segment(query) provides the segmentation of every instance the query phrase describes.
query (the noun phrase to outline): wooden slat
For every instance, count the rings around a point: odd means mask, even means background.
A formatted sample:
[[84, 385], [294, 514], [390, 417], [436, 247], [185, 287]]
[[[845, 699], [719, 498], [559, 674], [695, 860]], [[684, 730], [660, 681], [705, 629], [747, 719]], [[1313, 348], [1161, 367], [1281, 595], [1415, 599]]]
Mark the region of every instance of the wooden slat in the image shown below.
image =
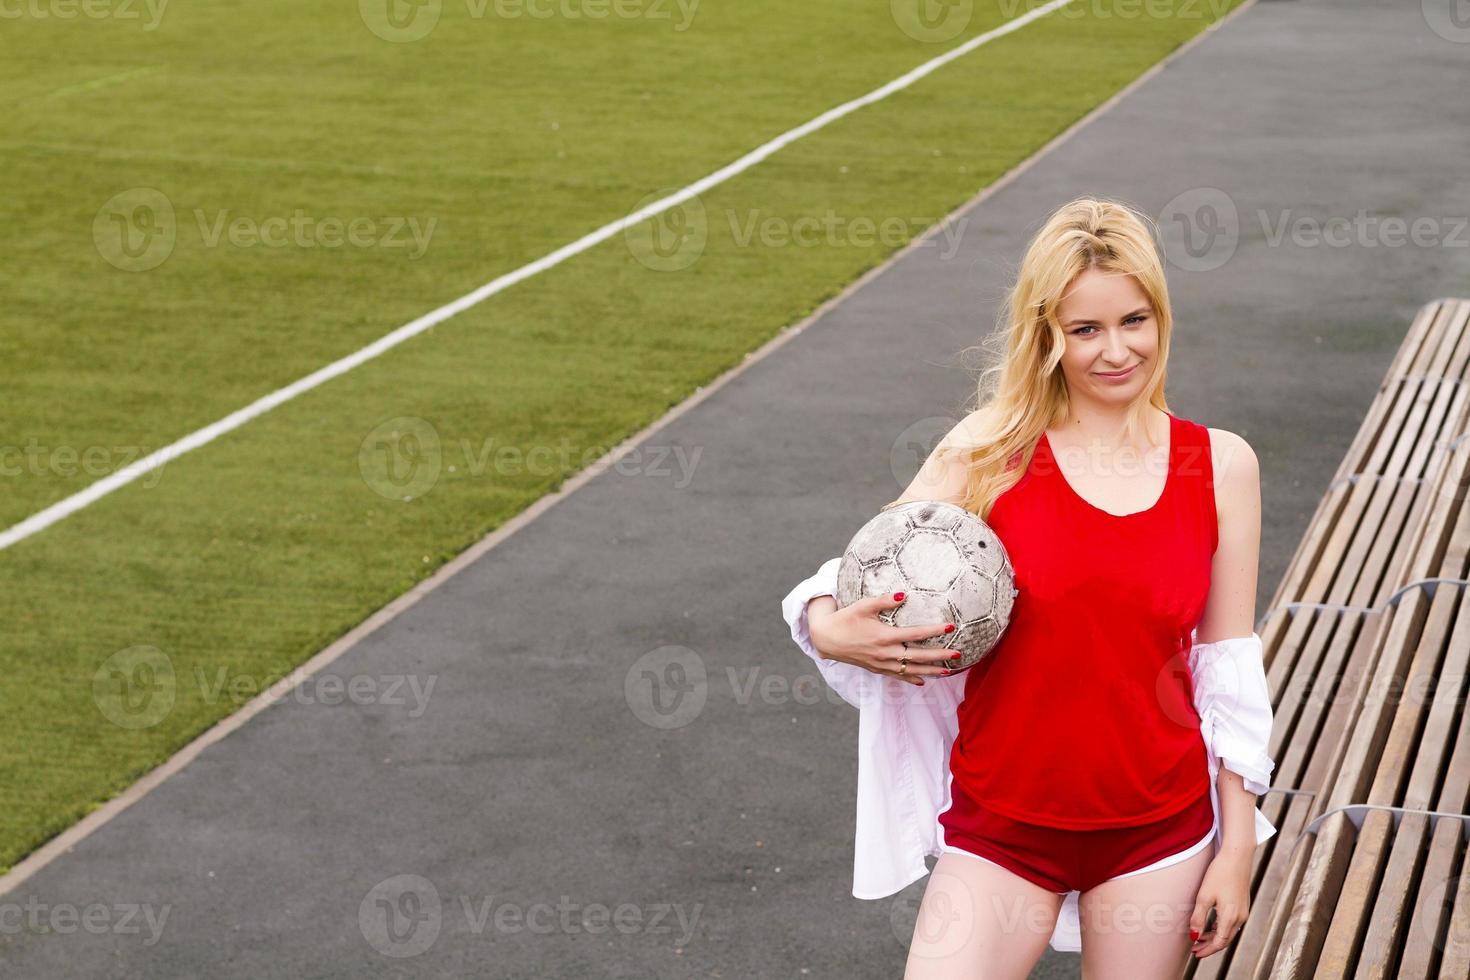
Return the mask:
[[[1391, 752], [1378, 761], [1378, 774], [1369, 799], [1416, 809], [1432, 809], [1455, 743], [1457, 707], [1470, 653], [1470, 630], [1466, 629], [1470, 607], [1470, 590], [1443, 587], [1435, 592], [1428, 624], [1418, 644], [1390, 739]], [[1416, 888], [1394, 887], [1384, 889], [1374, 900], [1356, 975], [1365, 980], [1395, 975], [1399, 942], [1405, 938]], [[1387, 881], [1404, 885], [1419, 881], [1428, 852], [1429, 818], [1405, 816], [1394, 838], [1388, 861]], [[1441, 567], [1443, 577], [1465, 579], [1470, 548], [1470, 508], [1459, 508], [1460, 522]], [[1454, 686], [1452, 699], [1433, 696], [1437, 679], [1448, 679]], [[1457, 622], [1460, 643], [1451, 642], [1450, 631]], [[1398, 792], [1402, 772], [1409, 774], [1402, 793]], [[1337, 916], [1348, 910], [1339, 902]]]
[[[1375, 507], [1372, 495], [1358, 513], [1362, 520], [1350, 533], [1334, 529], [1348, 545], [1335, 550], [1338, 561], [1364, 555], [1367, 574], [1396, 565], [1385, 581], [1395, 587], [1432, 574], [1462, 578], [1470, 526], [1460, 526], [1465, 479], [1470, 473], [1470, 452], [1449, 451], [1446, 444], [1466, 431], [1467, 386], [1442, 379], [1464, 379], [1470, 366], [1470, 303], [1451, 301], [1435, 305], [1429, 337], [1419, 338], [1418, 357], [1396, 360], [1410, 380], [1385, 379], [1411, 397], [1395, 397], [1387, 385], [1379, 391], [1387, 427], [1377, 430], [1367, 472], [1403, 478], [1388, 507]], [[1428, 809], [1457, 732], [1452, 710], [1410, 701], [1388, 704], [1365, 697], [1371, 688], [1396, 678], [1427, 678], [1446, 668], [1463, 672], [1463, 654], [1444, 659], [1451, 646], [1448, 634], [1463, 593], [1450, 587], [1429, 598], [1422, 589], [1406, 594], [1396, 608], [1365, 616], [1352, 650], [1364, 654], [1345, 672], [1322, 731], [1336, 727], [1341, 736], [1312, 741], [1295, 732], [1287, 757], [1338, 757], [1317, 769], [1331, 787], [1306, 804], [1285, 804], [1315, 815], [1347, 803], [1365, 801]], [[1264, 935], [1263, 952], [1250, 974], [1259, 977], [1389, 976], [1399, 968], [1399, 951], [1408, 947], [1418, 883], [1429, 868], [1429, 820], [1407, 816], [1396, 834], [1390, 813], [1370, 813], [1359, 833], [1344, 816], [1328, 819], [1315, 839], [1306, 840], [1289, 855]], [[1284, 676], [1293, 695], [1309, 686], [1295, 670]], [[1303, 640], [1312, 644], [1318, 634], [1304, 630]], [[1334, 559], [1332, 548], [1324, 549], [1324, 564]], [[1387, 597], [1380, 587], [1374, 605]]]
[[[1465, 859], [1467, 834], [1461, 821], [1438, 817], [1433, 825], [1429, 852], [1399, 970], [1401, 977], [1432, 977], [1436, 956], [1447, 949], [1444, 942], [1455, 892], [1455, 875]], [[1439, 794], [1432, 808], [1444, 812], [1470, 813], [1470, 713], [1463, 710], [1470, 677], [1462, 677], [1458, 695], [1458, 729], [1453, 738], [1454, 750]], [[1470, 616], [1462, 603], [1461, 614], [1456, 623], [1456, 631], [1450, 642], [1451, 651], [1470, 651]], [[1463, 598], [1470, 601], [1469, 591]]]
[[[1327, 603], [1355, 608], [1347, 612], [1306, 609], [1271, 614], [1261, 628], [1271, 689], [1277, 701], [1271, 752], [1277, 763], [1273, 785], [1310, 790], [1314, 795], [1267, 794], [1261, 805], [1279, 832], [1254, 855], [1252, 913], [1235, 944], [1217, 956], [1191, 963], [1186, 975], [1199, 978], [1315, 975], [1324, 948], [1338, 961], [1356, 963], [1364, 934], [1401, 937], [1416, 911], [1411, 899], [1382, 899], [1377, 884], [1384, 871], [1412, 880], [1448, 861], [1443, 846], [1432, 863], [1425, 852], [1431, 827], [1427, 819], [1394, 850], [1391, 815], [1375, 814], [1360, 839], [1345, 818], [1330, 818], [1316, 837], [1300, 837], [1308, 820], [1343, 802], [1361, 802], [1372, 786], [1396, 801], [1400, 788], [1388, 774], [1375, 782], [1382, 754], [1395, 758], [1418, 798], [1430, 799], [1453, 732], [1451, 719], [1429, 707], [1431, 748], [1417, 745], [1412, 711], [1402, 714], [1366, 703], [1372, 683], [1405, 671], [1409, 649], [1441, 650], [1450, 620], [1442, 608], [1429, 627], [1433, 603], [1421, 592], [1404, 596], [1396, 609], [1383, 608], [1391, 593], [1426, 570], [1445, 568], [1452, 536], [1448, 522], [1470, 453], [1451, 453], [1446, 443], [1470, 429], [1470, 385], [1454, 383], [1470, 377], [1470, 301], [1445, 299], [1420, 308], [1277, 590], [1272, 610], [1290, 603]], [[1426, 652], [1420, 670], [1442, 661]], [[1440, 902], [1440, 917], [1449, 915], [1449, 902]]]

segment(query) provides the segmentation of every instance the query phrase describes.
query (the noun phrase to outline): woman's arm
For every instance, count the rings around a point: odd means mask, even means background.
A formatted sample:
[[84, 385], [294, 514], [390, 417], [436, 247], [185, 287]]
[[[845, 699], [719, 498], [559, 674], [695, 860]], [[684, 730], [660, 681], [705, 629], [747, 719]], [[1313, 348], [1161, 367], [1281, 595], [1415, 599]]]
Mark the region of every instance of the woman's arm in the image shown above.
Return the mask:
[[[1252, 858], [1256, 845], [1256, 794], [1266, 790], [1274, 764], [1267, 754], [1273, 714], [1264, 670], [1262, 642], [1254, 630], [1260, 528], [1259, 462], [1245, 440], [1231, 432], [1210, 429], [1218, 537], [1205, 611], [1197, 628], [1189, 658], [1207, 749], [1219, 762], [1216, 781], [1220, 828], [1219, 848], [1200, 885], [1190, 921], [1194, 955], [1199, 959], [1221, 951], [1233, 941], [1249, 916]], [[1213, 926], [1207, 929], [1210, 909], [1214, 910]]]
[[1259, 465], [1253, 450], [1243, 438], [1226, 430], [1210, 429], [1215, 501], [1219, 540], [1213, 560], [1211, 586], [1205, 609], [1197, 630], [1197, 642], [1210, 642], [1233, 637], [1249, 636], [1254, 630], [1261, 519]]
[[[1222, 640], [1252, 636], [1254, 631], [1261, 516], [1258, 460], [1248, 443], [1237, 434], [1219, 429], [1210, 429], [1219, 543], [1212, 562], [1211, 585], [1203, 615], [1196, 632], [1196, 643], [1214, 643]], [[1241, 773], [1229, 769], [1224, 758], [1216, 781], [1222, 814], [1221, 849], [1249, 854], [1255, 850], [1254, 815], [1256, 795], [1246, 789]], [[1238, 676], [1230, 686], [1237, 693], [1241, 692]]]

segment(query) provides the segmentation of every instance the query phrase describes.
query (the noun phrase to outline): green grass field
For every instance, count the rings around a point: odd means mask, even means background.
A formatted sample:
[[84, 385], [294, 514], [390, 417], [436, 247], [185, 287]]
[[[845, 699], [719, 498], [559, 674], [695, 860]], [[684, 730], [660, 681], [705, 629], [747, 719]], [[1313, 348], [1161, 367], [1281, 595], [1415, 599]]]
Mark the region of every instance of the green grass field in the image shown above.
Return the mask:
[[[1028, 9], [982, 1], [956, 39], [928, 44], [898, 30], [888, 2], [705, 0], [688, 19], [671, 3], [665, 17], [507, 16], [446, 0], [436, 27], [422, 40], [391, 44], [369, 30], [357, 4], [173, 0], [154, 21], [142, 0], [103, 18], [54, 16], [65, 0], [31, 0], [0, 24], [0, 151], [8, 256], [0, 268], [4, 491], [0, 526], [8, 527], [117, 468], [630, 211], [653, 192], [681, 188], [777, 135]], [[652, 421], [991, 182], [1215, 19], [1209, 6], [1178, 0], [1182, 16], [1121, 15], [1092, 4], [1045, 17], [789, 148], [702, 198], [708, 240], [698, 254], [649, 252], [619, 237], [511, 289], [0, 553], [0, 590], [9, 628], [0, 656], [0, 868], [8, 866], [138, 778], [202, 731], [584, 466], [583, 448], [611, 446]], [[116, 215], [137, 218], [138, 187], [156, 189], [175, 214], [171, 228], [155, 212], [128, 242], [165, 242], [166, 259], [146, 271], [127, 271]], [[743, 235], [753, 222], [806, 218], [836, 216], [837, 234], [805, 246]], [[137, 684], [168, 684], [172, 704], [133, 703], [104, 661], [140, 647], [158, 651], [111, 660]], [[495, 464], [500, 449], [552, 449], [549, 465]], [[411, 436], [437, 435], [439, 448], [381, 436], [384, 421], [408, 416]], [[415, 486], [407, 456], [429, 452], [438, 481]], [[356, 223], [359, 242], [325, 248], [334, 222]], [[315, 238], [280, 232], [272, 245], [250, 242], [297, 217]], [[907, 230], [899, 239], [863, 234], [863, 220]], [[639, 233], [678, 241], [670, 220]], [[235, 697], [212, 689], [220, 676], [239, 682]], [[174, 679], [146, 673], [162, 657]]]

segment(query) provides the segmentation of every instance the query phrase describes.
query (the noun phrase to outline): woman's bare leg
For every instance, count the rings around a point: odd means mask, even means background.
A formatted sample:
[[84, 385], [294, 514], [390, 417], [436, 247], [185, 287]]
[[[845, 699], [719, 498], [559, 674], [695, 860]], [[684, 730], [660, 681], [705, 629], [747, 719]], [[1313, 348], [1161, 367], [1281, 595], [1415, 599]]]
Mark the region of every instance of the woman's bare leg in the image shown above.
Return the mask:
[[1108, 881], [1079, 895], [1079, 912], [1083, 946], [1081, 972], [1083, 980], [1179, 980], [1187, 966], [1190, 954], [1189, 921], [1203, 876], [1217, 849], [1214, 840], [1188, 859], [1160, 869]]
[[1051, 936], [1065, 895], [1049, 891], [1003, 868], [968, 855], [943, 852], [930, 876], [917, 917], [904, 980], [1025, 980], [1040, 957]]

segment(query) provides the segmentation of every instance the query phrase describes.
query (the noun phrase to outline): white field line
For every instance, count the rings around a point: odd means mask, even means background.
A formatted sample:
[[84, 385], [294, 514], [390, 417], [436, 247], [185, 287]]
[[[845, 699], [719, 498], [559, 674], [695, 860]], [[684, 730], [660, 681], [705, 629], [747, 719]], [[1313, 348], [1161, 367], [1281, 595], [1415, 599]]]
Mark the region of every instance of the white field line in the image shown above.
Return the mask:
[[492, 280], [473, 291], [398, 328], [370, 344], [134, 462], [0, 532], [0, 550], [24, 540], [146, 474], [318, 386], [382, 354], [396, 346], [521, 281], [553, 267], [628, 228], [719, 185], [760, 162], [791, 143], [863, 107], [878, 102], [975, 49], [1065, 5], [1072, 0], [1055, 0], [975, 37], [869, 93], [834, 108], [778, 136], [726, 166], [676, 192], [608, 224], [528, 264]]

